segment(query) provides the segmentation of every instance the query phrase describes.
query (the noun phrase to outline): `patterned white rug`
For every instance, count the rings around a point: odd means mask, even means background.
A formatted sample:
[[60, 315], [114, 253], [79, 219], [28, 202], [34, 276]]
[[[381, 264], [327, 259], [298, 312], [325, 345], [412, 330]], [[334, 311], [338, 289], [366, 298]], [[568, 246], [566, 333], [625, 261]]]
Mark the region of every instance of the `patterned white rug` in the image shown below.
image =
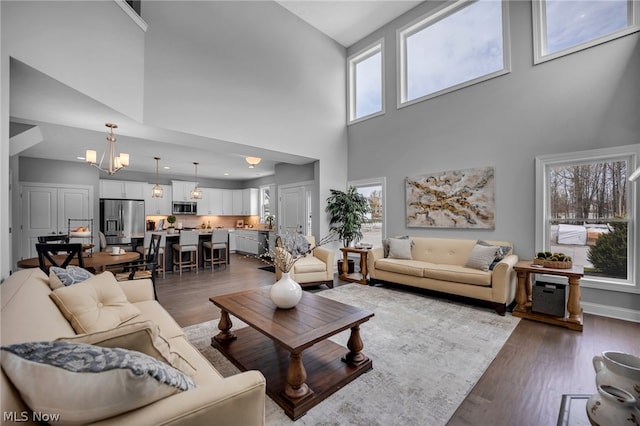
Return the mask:
[[[266, 398], [266, 421], [268, 425], [428, 425], [432, 426], [445, 425], [489, 365], [514, 329], [519, 320], [508, 313], [504, 318], [488, 308], [480, 308], [447, 300], [386, 288], [349, 284], [316, 293], [322, 296], [373, 311], [375, 316], [361, 326], [360, 331], [364, 346], [363, 352], [373, 361], [373, 370], [369, 371], [332, 395], [295, 422], [291, 421], [270, 398]], [[213, 332], [217, 332], [217, 320], [184, 328], [188, 338], [225, 377], [239, 371], [227, 359], [209, 344]], [[346, 331], [330, 339], [345, 346], [350, 333]], [[239, 320], [232, 318], [235, 328], [243, 325]]]

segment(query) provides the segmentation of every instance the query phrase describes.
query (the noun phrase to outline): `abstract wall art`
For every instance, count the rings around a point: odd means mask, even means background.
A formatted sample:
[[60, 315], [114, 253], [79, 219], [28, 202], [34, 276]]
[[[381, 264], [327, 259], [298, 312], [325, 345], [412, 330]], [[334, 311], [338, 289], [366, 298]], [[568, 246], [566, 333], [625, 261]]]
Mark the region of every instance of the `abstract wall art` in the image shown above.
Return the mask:
[[459, 228], [495, 229], [495, 190], [494, 167], [485, 167], [432, 173], [406, 178], [406, 227]]

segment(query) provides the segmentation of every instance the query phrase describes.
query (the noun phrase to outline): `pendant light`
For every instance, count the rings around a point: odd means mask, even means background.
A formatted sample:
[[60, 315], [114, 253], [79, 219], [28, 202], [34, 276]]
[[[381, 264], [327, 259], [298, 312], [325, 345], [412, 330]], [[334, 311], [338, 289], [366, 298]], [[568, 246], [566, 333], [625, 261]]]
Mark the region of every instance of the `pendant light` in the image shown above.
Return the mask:
[[156, 183], [154, 187], [152, 189], [152, 198], [163, 198], [163, 189], [161, 185], [160, 187], [158, 176], [158, 163], [160, 159], [159, 157], [153, 157], [156, 161]]
[[199, 163], [198, 162], [194, 162], [195, 168], [195, 186], [193, 190], [191, 192], [191, 199], [199, 200], [202, 199], [202, 190], [199, 188], [197, 178], [197, 167]]

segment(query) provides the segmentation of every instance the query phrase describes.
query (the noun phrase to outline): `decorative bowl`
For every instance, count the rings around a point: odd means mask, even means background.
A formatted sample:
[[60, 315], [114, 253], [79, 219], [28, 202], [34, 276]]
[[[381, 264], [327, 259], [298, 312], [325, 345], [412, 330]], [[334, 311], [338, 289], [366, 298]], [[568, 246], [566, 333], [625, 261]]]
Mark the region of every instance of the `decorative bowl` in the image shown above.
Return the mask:
[[546, 260], [535, 258], [534, 260], [534, 264], [542, 265], [544, 267], [558, 269], [568, 269], [572, 268], [572, 261], [556, 261]]

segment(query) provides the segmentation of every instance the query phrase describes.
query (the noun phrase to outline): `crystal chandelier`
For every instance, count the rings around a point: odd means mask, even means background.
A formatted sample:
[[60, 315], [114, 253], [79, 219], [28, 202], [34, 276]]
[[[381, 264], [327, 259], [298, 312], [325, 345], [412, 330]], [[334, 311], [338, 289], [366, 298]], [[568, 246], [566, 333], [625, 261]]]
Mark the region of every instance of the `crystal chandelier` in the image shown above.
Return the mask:
[[[107, 145], [103, 153], [99, 163], [96, 162], [97, 154], [95, 150], [86, 150], [85, 159], [86, 162], [111, 175], [115, 174], [119, 170], [129, 165], [129, 154], [125, 153], [121, 153], [117, 155], [115, 148], [116, 139], [114, 135], [113, 130], [118, 127], [116, 124], [110, 123], [106, 123], [105, 126], [109, 128], [109, 132], [107, 136]], [[103, 167], [103, 163], [107, 154], [108, 154], [108, 163], [105, 169]]]
[[190, 196], [191, 194], [191, 199], [193, 199], [197, 200], [202, 199], [202, 190], [198, 187], [197, 170], [198, 162], [194, 162], [195, 168], [195, 186], [193, 190], [191, 191]]
[[152, 189], [152, 198], [163, 198], [163, 189], [158, 182], [158, 161], [161, 159], [158, 157], [153, 157], [156, 161], [156, 183], [154, 187]]

